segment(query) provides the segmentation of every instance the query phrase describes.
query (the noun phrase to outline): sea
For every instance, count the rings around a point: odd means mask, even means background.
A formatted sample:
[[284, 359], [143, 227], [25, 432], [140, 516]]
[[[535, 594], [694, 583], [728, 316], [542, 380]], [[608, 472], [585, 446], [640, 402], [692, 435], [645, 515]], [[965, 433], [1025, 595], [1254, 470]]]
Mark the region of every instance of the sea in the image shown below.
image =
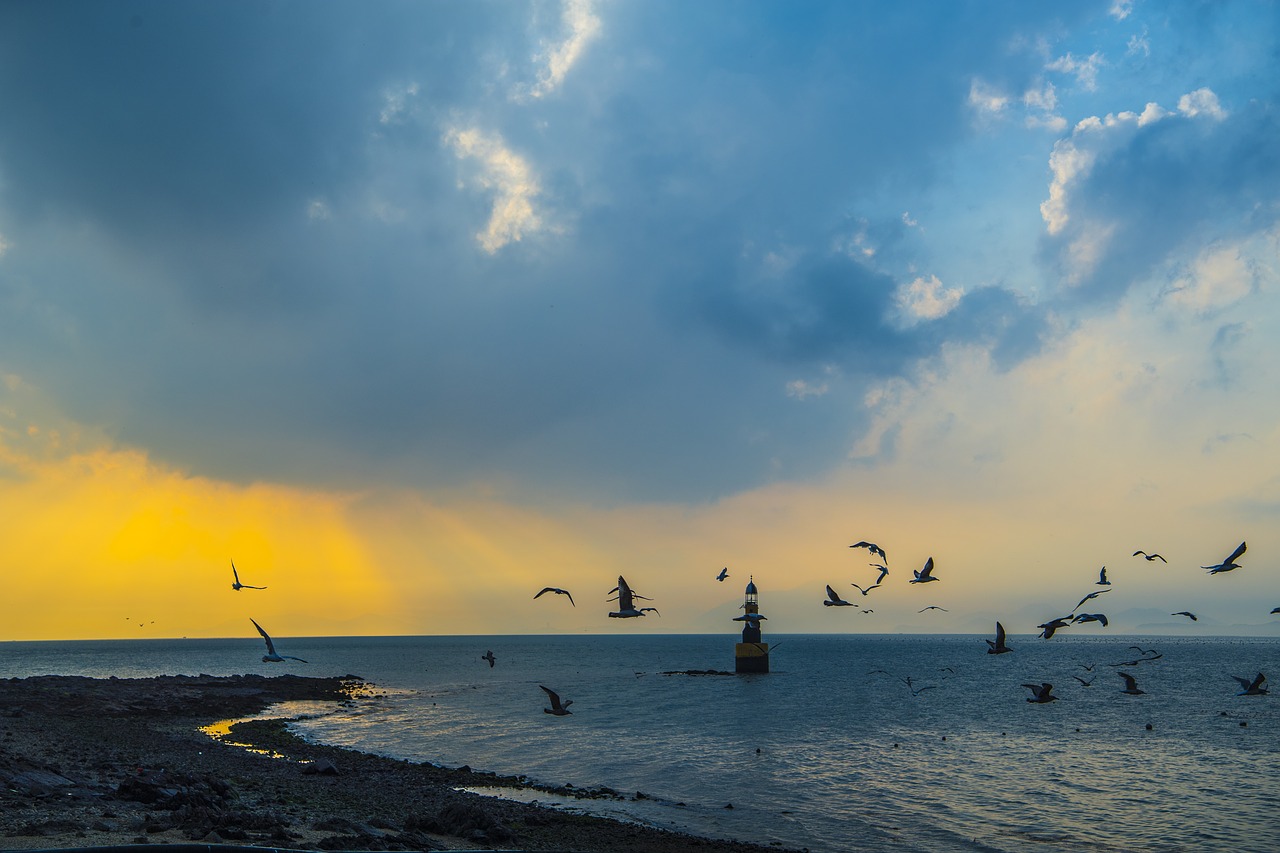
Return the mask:
[[[277, 650], [309, 661], [263, 664], [258, 638], [0, 643], [0, 678], [47, 674], [136, 677], [172, 674], [359, 675], [376, 688], [351, 706], [314, 703], [271, 709], [305, 738], [416, 762], [497, 772], [550, 785], [614, 789], [621, 798], [581, 800], [535, 790], [498, 787], [475, 791], [711, 837], [827, 853], [847, 851], [1272, 851], [1280, 849], [1280, 683], [1275, 695], [1245, 696], [1235, 678], [1280, 672], [1280, 638], [1112, 636], [1101, 632], [1090, 636], [1009, 635], [1010, 654], [988, 655], [985, 637], [970, 635], [773, 635], [769, 674], [735, 676], [698, 673], [732, 670], [735, 635], [355, 637], [347, 638], [277, 638]], [[572, 703], [569, 716], [548, 715], [544, 685]], [[1027, 684], [1050, 683], [1057, 701], [1033, 704]], [[1141, 694], [1125, 694], [1122, 673], [1131, 674]]]

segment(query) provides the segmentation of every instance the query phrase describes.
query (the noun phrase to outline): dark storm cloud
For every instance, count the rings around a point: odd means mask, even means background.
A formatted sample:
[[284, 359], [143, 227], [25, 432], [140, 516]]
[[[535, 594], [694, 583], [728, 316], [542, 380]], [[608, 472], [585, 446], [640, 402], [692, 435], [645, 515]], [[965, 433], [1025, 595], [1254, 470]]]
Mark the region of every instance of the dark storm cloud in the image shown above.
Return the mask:
[[[605, 27], [555, 94], [539, 100], [514, 96], [538, 74], [532, 58], [559, 29], [537, 30], [510, 4], [12, 4], [0, 6], [0, 231], [14, 246], [3, 258], [1, 363], [56, 395], [72, 414], [189, 469], [220, 476], [353, 483], [374, 479], [443, 487], [480, 478], [609, 497], [706, 498], [780, 477], [807, 476], [843, 458], [860, 430], [866, 384], [901, 374], [951, 341], [989, 346], [1005, 367], [1036, 351], [1043, 334], [1043, 315], [1001, 287], [974, 288], [939, 320], [900, 318], [894, 295], [909, 262], [895, 208], [866, 224], [878, 261], [853, 260], [843, 243], [868, 200], [931, 186], [954, 144], [972, 132], [965, 99], [975, 75], [1020, 87], [1035, 77], [1039, 58], [1007, 47], [1088, 8], [1050, 15], [1027, 4], [918, 6], [622, 3], [599, 7]], [[470, 128], [484, 135], [538, 180], [530, 202], [541, 224], [490, 255], [475, 240], [493, 210], [495, 189], [476, 179], [490, 165], [461, 158], [446, 134]], [[817, 379], [830, 366], [836, 389], [802, 400], [786, 396], [788, 382]], [[555, 25], [558, 7], [549, 5], [537, 18]], [[385, 123], [389, 94], [404, 100]]]

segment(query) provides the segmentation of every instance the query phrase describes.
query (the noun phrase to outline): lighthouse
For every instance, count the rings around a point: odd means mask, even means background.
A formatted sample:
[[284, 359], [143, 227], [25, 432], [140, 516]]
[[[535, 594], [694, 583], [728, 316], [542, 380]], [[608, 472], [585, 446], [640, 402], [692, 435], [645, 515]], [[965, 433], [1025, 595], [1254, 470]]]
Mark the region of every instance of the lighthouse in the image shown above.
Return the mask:
[[744, 614], [733, 619], [744, 623], [741, 642], [735, 645], [735, 673], [769, 673], [769, 645], [762, 641], [760, 622], [767, 618], [759, 614], [757, 587], [751, 577], [745, 591]]

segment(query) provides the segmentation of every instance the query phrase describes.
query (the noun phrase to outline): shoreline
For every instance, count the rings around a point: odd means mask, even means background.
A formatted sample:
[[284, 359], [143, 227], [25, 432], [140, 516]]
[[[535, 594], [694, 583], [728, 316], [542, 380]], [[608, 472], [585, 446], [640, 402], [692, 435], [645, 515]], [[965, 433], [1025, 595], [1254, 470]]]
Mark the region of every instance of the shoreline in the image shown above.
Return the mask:
[[[624, 821], [456, 790], [491, 787], [515, 788], [585, 799], [626, 798], [615, 790], [540, 786], [523, 777], [404, 761], [307, 741], [287, 730], [287, 719], [249, 719], [280, 703], [298, 701], [349, 703], [371, 695], [374, 687], [356, 676], [317, 678], [293, 675], [171, 676], [120, 679], [46, 675], [0, 681], [0, 849], [75, 848], [148, 843], [249, 845], [297, 849], [385, 850], [474, 849], [654, 853], [779, 851], [786, 848], [695, 836]], [[231, 723], [226, 735], [214, 736], [203, 728]]]

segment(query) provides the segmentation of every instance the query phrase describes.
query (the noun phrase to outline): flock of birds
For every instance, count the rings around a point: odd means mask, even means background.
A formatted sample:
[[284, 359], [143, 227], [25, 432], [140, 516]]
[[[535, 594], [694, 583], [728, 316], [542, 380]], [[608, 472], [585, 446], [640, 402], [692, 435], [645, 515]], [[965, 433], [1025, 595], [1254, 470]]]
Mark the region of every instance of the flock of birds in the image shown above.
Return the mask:
[[[1105, 613], [1083, 612], [1081, 608], [1112, 590], [1104, 565], [1095, 584], [1105, 588], [1085, 594], [1068, 614], [1051, 618], [1040, 624], [1038, 637], [1048, 640], [1057, 632], [1070, 626], [1093, 622], [1107, 628], [1109, 621]], [[619, 575], [617, 585], [609, 591], [608, 601], [617, 601], [618, 609], [607, 613], [610, 618], [638, 618], [650, 612], [661, 615], [654, 606], [636, 606], [636, 602], [653, 600], [634, 591], [623, 577]], [[855, 549], [864, 548], [880, 561], [869, 564], [878, 572], [875, 582], [865, 586], [851, 582], [864, 598], [882, 585], [889, 574], [887, 553], [878, 544], [863, 540], [848, 546]], [[1201, 567], [1210, 575], [1225, 573], [1243, 567], [1239, 561], [1246, 551], [1246, 543], [1242, 542], [1228, 556], [1218, 563]], [[262, 658], [263, 662], [306, 661], [298, 657], [279, 654], [270, 635], [251, 617], [252, 623], [265, 642], [267, 653]], [[1238, 695], [1267, 695], [1265, 674], [1259, 673], [1253, 678], [1230, 676], [1242, 687]], [[552, 689], [539, 684], [551, 704], [543, 712], [557, 716], [569, 716], [572, 700], [564, 700]], [[994, 639], [987, 639], [987, 654], [1000, 655], [1012, 652], [1004, 626], [997, 620]], [[1050, 682], [1022, 684], [1033, 693], [1026, 702], [1044, 704], [1057, 700]], [[934, 558], [930, 555], [921, 569], [915, 570], [909, 584], [937, 583]], [[829, 607], [857, 607], [855, 603], [843, 598], [828, 584], [822, 605]], [[1161, 658], [1159, 653], [1132, 646], [1141, 656], [1111, 666], [1132, 666]], [[1131, 695], [1143, 694], [1131, 672], [1119, 671], [1124, 687], [1121, 692]], [[549, 593], [567, 598], [571, 606], [577, 606], [570, 591], [548, 585], [533, 595], [534, 601]], [[1149, 562], [1169, 563], [1161, 554], [1137, 549], [1132, 555]], [[232, 560], [233, 590], [267, 588], [243, 583]], [[916, 686], [908, 676], [903, 680], [914, 697], [935, 685]], [[491, 649], [480, 656], [492, 669], [498, 660]], [[1198, 622], [1196, 613], [1184, 609], [1170, 614]], [[734, 620], [755, 622], [767, 618], [758, 614], [744, 614]], [[729, 577], [728, 568], [723, 568], [715, 576], [716, 581], [723, 582]], [[917, 612], [933, 610], [949, 612], [946, 608], [931, 604]], [[1094, 680], [1075, 675], [1075, 679], [1085, 686], [1091, 686]], [[1280, 607], [1275, 607], [1270, 614], [1280, 614]], [[871, 608], [863, 608], [862, 613], [872, 613]]]

